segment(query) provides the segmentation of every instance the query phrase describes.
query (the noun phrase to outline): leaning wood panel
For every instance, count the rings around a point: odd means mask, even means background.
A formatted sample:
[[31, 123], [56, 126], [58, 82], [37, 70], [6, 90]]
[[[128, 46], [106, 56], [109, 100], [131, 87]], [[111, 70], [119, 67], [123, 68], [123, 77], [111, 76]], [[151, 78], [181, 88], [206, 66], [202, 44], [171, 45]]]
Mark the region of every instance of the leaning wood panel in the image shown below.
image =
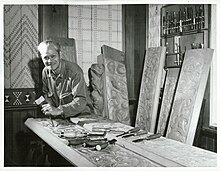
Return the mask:
[[144, 66], [141, 85], [140, 93], [139, 98], [137, 114], [136, 119], [136, 126], [139, 126], [142, 130], [147, 130], [153, 133], [155, 128], [156, 119], [159, 100], [160, 88], [162, 77], [162, 71], [164, 66], [165, 56], [165, 52], [166, 48], [164, 47], [155, 47], [151, 48], [148, 48], [147, 52], [146, 53]]
[[184, 60], [180, 75], [178, 84], [175, 96], [171, 114], [170, 121], [168, 126], [167, 137], [187, 144], [192, 145], [200, 112], [202, 102], [204, 94], [208, 76], [213, 53], [213, 49], [194, 49], [186, 51]]
[[105, 115], [110, 119], [116, 121], [118, 121], [125, 124], [130, 125], [129, 105], [128, 96], [127, 82], [126, 75], [125, 60], [124, 53], [120, 51], [104, 45], [103, 47], [102, 45], [102, 55], [98, 56], [98, 63], [100, 64], [104, 64], [105, 68], [104, 75], [104, 91]]
[[62, 58], [69, 61], [76, 63], [77, 63], [76, 47], [75, 43], [75, 39], [71, 38], [62, 38], [55, 37], [51, 38], [51, 39], [60, 44], [61, 48], [61, 58]]
[[173, 98], [176, 85], [179, 72], [179, 68], [171, 68], [166, 72], [168, 72], [166, 77], [164, 90], [162, 102], [160, 112], [158, 124], [157, 129], [157, 133], [161, 133], [163, 136], [165, 133], [165, 129], [167, 122], [168, 117], [171, 107], [172, 100]]
[[92, 64], [89, 70], [89, 74], [90, 84], [91, 94], [90, 94], [93, 104], [95, 114], [105, 117], [104, 112], [104, 82], [103, 78], [104, 80], [103, 74], [104, 76], [104, 65], [102, 64]]

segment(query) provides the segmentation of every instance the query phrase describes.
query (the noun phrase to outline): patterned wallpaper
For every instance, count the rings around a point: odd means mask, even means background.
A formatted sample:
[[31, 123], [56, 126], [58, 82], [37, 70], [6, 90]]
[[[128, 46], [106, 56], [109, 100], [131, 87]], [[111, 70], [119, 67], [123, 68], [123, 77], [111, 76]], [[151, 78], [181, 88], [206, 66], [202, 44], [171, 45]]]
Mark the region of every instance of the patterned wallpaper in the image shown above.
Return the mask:
[[38, 57], [37, 49], [38, 39], [38, 5], [5, 5], [4, 8], [4, 88], [33, 88], [36, 86], [35, 83], [39, 82], [38, 62], [36, 62]]
[[77, 62], [80, 65], [84, 72], [85, 79], [88, 85], [89, 80], [88, 79], [88, 70], [93, 63], [97, 63], [97, 56], [101, 54], [101, 46], [105, 44], [106, 45], [110, 46], [119, 50], [122, 50], [122, 5], [69, 5], [69, 38], [73, 38], [76, 40]]

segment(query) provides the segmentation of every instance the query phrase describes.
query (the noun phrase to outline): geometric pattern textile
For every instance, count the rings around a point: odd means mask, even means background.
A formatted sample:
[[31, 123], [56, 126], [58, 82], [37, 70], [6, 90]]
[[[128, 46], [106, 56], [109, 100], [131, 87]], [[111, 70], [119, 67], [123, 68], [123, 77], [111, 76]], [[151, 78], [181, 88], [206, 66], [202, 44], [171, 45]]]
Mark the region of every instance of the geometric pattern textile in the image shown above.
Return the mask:
[[34, 104], [35, 99], [36, 101], [36, 96], [35, 89], [31, 88], [23, 88], [19, 89], [5, 89], [4, 92], [4, 102], [5, 108], [15, 107], [22, 106], [22, 107], [29, 106], [33, 106]]
[[39, 62], [33, 62], [38, 56], [37, 48], [38, 40], [38, 5], [4, 5], [4, 88], [34, 88], [35, 84], [39, 82]]

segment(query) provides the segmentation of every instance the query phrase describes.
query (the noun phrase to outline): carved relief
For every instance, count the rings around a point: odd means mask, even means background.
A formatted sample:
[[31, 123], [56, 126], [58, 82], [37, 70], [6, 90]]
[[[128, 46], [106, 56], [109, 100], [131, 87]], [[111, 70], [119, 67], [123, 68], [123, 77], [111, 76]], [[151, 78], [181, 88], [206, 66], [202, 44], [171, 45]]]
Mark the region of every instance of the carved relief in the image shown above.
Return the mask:
[[105, 58], [105, 69], [106, 87], [107, 103], [109, 118], [110, 119], [121, 122], [126, 124], [130, 124], [129, 109], [128, 102], [128, 98], [126, 76], [126, 72], [125, 65], [119, 62], [111, 60], [112, 59]]
[[89, 71], [90, 77], [90, 85], [92, 90], [91, 91], [91, 98], [92, 100], [95, 113], [96, 114], [101, 116], [103, 115], [104, 105], [104, 97], [103, 93], [104, 81], [103, 79], [104, 67], [102, 64], [92, 64], [92, 65]]
[[105, 45], [103, 46], [102, 47], [102, 54], [98, 56], [98, 63], [100, 64], [104, 64], [105, 68], [104, 77], [104, 104], [105, 116], [110, 119], [116, 121], [118, 121], [125, 124], [130, 125], [129, 105], [128, 98], [127, 80], [126, 77], [126, 70], [124, 62], [125, 62], [125, 57], [123, 52]]
[[159, 118], [157, 130], [157, 133], [161, 133], [163, 136], [167, 122], [168, 117], [170, 110], [171, 105], [174, 94], [175, 87], [177, 82], [178, 72], [179, 74], [179, 69], [177, 68], [172, 68], [168, 70], [164, 91], [163, 96], [161, 107]]
[[192, 144], [197, 124], [201, 106], [207, 80], [210, 65], [212, 56], [212, 50], [208, 49], [201, 49], [199, 50], [191, 50], [186, 53], [180, 76], [174, 101], [172, 109], [171, 114], [170, 120], [168, 128], [167, 137], [184, 143]]
[[162, 70], [164, 65], [165, 53], [165, 48], [159, 47], [155, 48], [149, 48], [146, 54], [141, 85], [139, 100], [137, 113], [136, 122], [136, 126], [139, 126], [141, 129], [146, 130], [153, 132], [156, 120], [157, 108], [159, 100], [160, 85], [162, 77]]
[[206, 150], [192, 146], [187, 145], [173, 140], [162, 137], [161, 138], [152, 140], [150, 141], [143, 141], [138, 143], [138, 147], [143, 148], [143, 150], [152, 152], [167, 159], [169, 159], [184, 166], [189, 167], [216, 167], [217, 165], [217, 157], [216, 153]]
[[157, 165], [143, 157], [136, 154], [121, 147], [117, 145], [109, 145], [108, 147], [100, 151], [96, 151], [86, 148], [80, 148], [76, 150], [80, 152], [80, 154], [81, 154], [93, 163], [98, 167], [156, 167]]

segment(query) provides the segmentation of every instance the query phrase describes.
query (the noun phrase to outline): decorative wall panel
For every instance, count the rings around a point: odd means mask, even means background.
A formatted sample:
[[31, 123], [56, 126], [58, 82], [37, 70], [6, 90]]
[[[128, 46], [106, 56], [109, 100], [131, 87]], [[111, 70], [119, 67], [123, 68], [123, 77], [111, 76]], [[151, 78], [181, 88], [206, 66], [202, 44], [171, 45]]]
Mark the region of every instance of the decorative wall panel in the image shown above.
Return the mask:
[[194, 49], [186, 51], [178, 83], [173, 105], [169, 124], [168, 126], [167, 137], [184, 143], [192, 145], [197, 125], [201, 107], [206, 85], [213, 53], [213, 49]]
[[157, 128], [157, 132], [162, 134], [163, 136], [167, 122], [168, 117], [171, 107], [172, 100], [173, 98], [176, 85], [179, 72], [179, 68], [171, 68], [166, 72], [168, 72], [166, 77], [164, 90], [162, 102], [160, 111], [158, 124]]
[[101, 46], [105, 44], [117, 49], [122, 50], [122, 10], [121, 5], [69, 5], [69, 37], [75, 39], [76, 41], [77, 61], [81, 68], [83, 69], [86, 83], [89, 84], [88, 74], [88, 70], [93, 63], [97, 63], [97, 57], [101, 52]]
[[38, 86], [39, 80], [39, 72], [35, 70], [38, 68], [39, 63], [34, 62], [38, 56], [37, 50], [38, 38], [38, 5], [5, 5], [4, 8], [4, 88], [33, 88], [37, 84]]
[[[102, 47], [102, 56], [99, 56], [98, 63], [100, 64], [104, 64], [105, 69], [104, 74], [104, 104], [105, 114], [109, 119], [123, 123], [129, 125], [131, 124], [130, 121], [129, 107], [128, 96], [127, 82], [126, 75], [125, 60], [124, 53], [122, 52], [105, 45], [103, 46]], [[124, 60], [123, 62], [121, 61]]]
[[31, 88], [22, 88], [18, 89], [5, 89], [4, 92], [4, 104], [5, 108], [15, 107], [19, 108], [20, 107], [37, 106], [33, 104], [36, 98], [36, 94], [35, 89]]
[[153, 133], [155, 128], [156, 119], [159, 100], [160, 88], [162, 76], [162, 72], [164, 65], [166, 47], [154, 47], [152, 48], [148, 48], [146, 52], [144, 66], [141, 85], [139, 99], [137, 112], [136, 121], [136, 126], [140, 126], [139, 127], [144, 130], [147, 130]]

